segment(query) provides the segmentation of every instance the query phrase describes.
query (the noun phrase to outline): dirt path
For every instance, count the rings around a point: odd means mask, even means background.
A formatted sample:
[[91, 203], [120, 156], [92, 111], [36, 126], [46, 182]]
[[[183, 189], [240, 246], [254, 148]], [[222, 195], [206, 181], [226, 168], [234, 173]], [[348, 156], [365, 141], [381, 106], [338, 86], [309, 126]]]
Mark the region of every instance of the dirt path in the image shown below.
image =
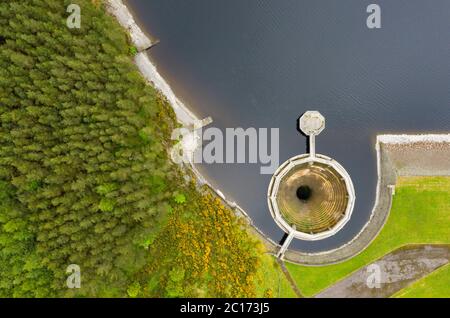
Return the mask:
[[[450, 262], [450, 246], [426, 245], [421, 246], [413, 246], [400, 249], [391, 253], [377, 261], [369, 265], [364, 267], [348, 277], [318, 294], [316, 298], [373, 298], [388, 297], [407, 286], [413, 282], [425, 276], [438, 268], [447, 264]], [[376, 275], [379, 273], [380, 280], [377, 286]]]
[[287, 269], [283, 261], [282, 261], [277, 258], [277, 261], [281, 268], [283, 272], [291, 286], [296, 295], [300, 298], [304, 298], [304, 297], [298, 287], [294, 280]]

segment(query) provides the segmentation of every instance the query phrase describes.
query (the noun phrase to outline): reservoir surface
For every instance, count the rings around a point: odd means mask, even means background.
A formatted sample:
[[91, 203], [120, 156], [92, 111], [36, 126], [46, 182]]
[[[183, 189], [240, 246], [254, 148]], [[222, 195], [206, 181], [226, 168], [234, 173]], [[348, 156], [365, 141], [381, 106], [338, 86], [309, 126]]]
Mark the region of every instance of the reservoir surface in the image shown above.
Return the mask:
[[[366, 24], [368, 5], [375, 1], [349, 0], [189, 0], [125, 0], [143, 30], [161, 42], [148, 51], [149, 56], [180, 99], [200, 118], [211, 116], [214, 121], [212, 125], [221, 129], [238, 127], [280, 128], [280, 164], [291, 157], [306, 152], [306, 139], [297, 130], [297, 118], [307, 110], [318, 110], [326, 117], [326, 129], [316, 138], [317, 152], [335, 159], [346, 169], [353, 181], [356, 194], [355, 207], [350, 221], [334, 237], [312, 242], [294, 240], [289, 248], [305, 251], [321, 251], [338, 247], [352, 239], [366, 223], [374, 205], [377, 179], [375, 143], [377, 134], [426, 133], [448, 133], [450, 129], [450, 0], [416, 0], [376, 1], [381, 9], [381, 29], [369, 29]], [[280, 241], [284, 234], [271, 217], [267, 204], [267, 189], [272, 175], [261, 175], [259, 164], [200, 164], [199, 169], [211, 183], [222, 191], [230, 200], [235, 201], [249, 214], [256, 226], [275, 241]]]

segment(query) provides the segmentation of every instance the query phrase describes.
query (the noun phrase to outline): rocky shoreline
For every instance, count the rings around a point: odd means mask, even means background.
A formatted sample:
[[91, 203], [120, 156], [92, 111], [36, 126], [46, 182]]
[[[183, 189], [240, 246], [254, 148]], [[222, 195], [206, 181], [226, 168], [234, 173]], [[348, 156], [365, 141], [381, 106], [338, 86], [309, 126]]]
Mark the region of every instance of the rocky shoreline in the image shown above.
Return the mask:
[[108, 13], [115, 17], [122, 27], [127, 30], [131, 41], [138, 51], [134, 59], [136, 65], [143, 76], [148, 81], [165, 96], [174, 110], [178, 121], [185, 126], [190, 126], [199, 121], [199, 118], [191, 111], [184, 104], [175, 94], [170, 86], [159, 73], [155, 65], [150, 60], [145, 51], [153, 45], [153, 44], [149, 37], [144, 33], [136, 23], [131, 13], [123, 2], [122, 0], [105, 0], [105, 6]]
[[385, 144], [386, 150], [392, 163], [395, 167], [396, 171], [399, 176], [450, 176], [450, 134], [444, 134], [440, 135], [385, 135], [379, 136], [379, 142]]

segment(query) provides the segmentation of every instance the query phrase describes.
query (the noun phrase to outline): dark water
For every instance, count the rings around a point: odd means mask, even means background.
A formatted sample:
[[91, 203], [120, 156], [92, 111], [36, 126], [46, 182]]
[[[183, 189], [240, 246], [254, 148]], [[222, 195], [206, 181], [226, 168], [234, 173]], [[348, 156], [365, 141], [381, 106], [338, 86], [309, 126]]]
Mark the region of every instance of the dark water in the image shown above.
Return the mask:
[[[416, 0], [376, 1], [382, 8], [382, 29], [370, 31], [366, 26], [366, 6], [374, 1], [348, 0], [272, 0], [129, 0], [128, 3], [144, 30], [162, 41], [148, 52], [178, 96], [200, 116], [213, 116], [215, 127], [280, 127], [280, 163], [292, 156], [305, 152], [305, 139], [296, 131], [296, 118], [308, 109], [319, 110], [327, 119], [327, 127], [317, 139], [317, 152], [333, 157], [345, 167], [353, 179], [357, 196], [355, 208], [350, 222], [335, 236], [318, 242], [305, 242], [294, 240], [291, 247], [306, 251], [317, 251], [337, 247], [357, 234], [368, 219], [375, 201], [376, 171], [375, 137], [381, 133], [445, 132], [450, 130], [450, 0], [420, 1]], [[270, 176], [260, 175], [258, 165], [201, 165], [208, 178], [247, 211], [258, 227], [275, 240], [280, 240], [283, 234], [270, 216], [265, 199]]]

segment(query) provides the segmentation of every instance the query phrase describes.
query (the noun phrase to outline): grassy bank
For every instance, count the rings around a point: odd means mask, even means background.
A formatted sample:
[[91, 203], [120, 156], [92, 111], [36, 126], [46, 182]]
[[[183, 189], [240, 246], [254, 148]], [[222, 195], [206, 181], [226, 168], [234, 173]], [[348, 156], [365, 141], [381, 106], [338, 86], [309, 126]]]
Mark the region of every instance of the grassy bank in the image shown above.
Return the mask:
[[369, 247], [357, 256], [345, 262], [334, 265], [319, 267], [309, 267], [287, 264], [288, 268], [300, 289], [307, 296], [312, 296], [360, 268], [372, 262], [390, 252], [402, 246], [409, 244], [450, 244], [450, 177], [410, 177], [402, 178], [398, 182], [391, 212], [386, 224], [379, 235]]
[[297, 296], [290, 286], [289, 282], [278, 264], [273, 256], [269, 255], [264, 255], [261, 259], [261, 265], [257, 273], [256, 280], [256, 297], [291, 298], [296, 298]]
[[412, 284], [408, 287], [395, 294], [393, 297], [404, 298], [450, 298], [450, 265], [446, 265], [427, 276], [423, 278]]

